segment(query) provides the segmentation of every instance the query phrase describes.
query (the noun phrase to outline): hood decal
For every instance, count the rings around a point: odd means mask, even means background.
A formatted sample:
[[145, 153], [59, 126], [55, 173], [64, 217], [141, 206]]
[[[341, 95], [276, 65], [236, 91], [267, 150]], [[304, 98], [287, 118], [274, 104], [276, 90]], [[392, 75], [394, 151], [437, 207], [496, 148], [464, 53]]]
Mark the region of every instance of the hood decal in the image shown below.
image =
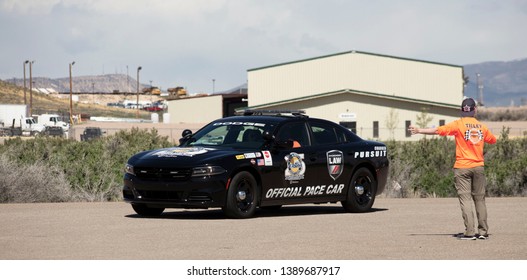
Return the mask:
[[161, 150], [154, 153], [153, 152], [153, 156], [162, 157], [176, 157], [181, 156], [188, 157], [192, 157], [196, 155], [204, 154], [210, 151], [214, 150], [214, 149], [199, 147], [192, 147], [186, 148], [176, 147], [174, 148], [170, 148]]

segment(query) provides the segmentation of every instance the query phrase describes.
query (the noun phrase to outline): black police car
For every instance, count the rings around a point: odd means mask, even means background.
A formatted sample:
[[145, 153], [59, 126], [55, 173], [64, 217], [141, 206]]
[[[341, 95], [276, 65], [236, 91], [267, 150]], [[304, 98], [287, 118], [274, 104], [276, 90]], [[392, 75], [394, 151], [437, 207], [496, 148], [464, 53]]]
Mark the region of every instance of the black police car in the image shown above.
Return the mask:
[[383, 143], [364, 140], [345, 128], [330, 121], [308, 117], [301, 111], [244, 111], [242, 115], [223, 118], [212, 122], [195, 133], [185, 130], [180, 141], [181, 146], [141, 152], [131, 157], [125, 167], [123, 194], [125, 201], [130, 203], [137, 214], [148, 216], [160, 215], [166, 208], [198, 208], [221, 207], [227, 216], [233, 218], [247, 218], [253, 216], [257, 207], [278, 210], [282, 205], [308, 203], [331, 203], [340, 202], [348, 212], [365, 212], [371, 209], [376, 196], [384, 190], [388, 173], [387, 149]]

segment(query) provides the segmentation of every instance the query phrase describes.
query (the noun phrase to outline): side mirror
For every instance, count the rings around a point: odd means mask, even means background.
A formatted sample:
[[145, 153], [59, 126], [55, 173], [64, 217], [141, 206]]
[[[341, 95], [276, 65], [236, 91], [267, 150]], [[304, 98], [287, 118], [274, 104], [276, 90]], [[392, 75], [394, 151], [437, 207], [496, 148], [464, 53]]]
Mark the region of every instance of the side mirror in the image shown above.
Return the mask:
[[190, 129], [186, 129], [184, 130], [183, 130], [182, 134], [182, 138], [185, 139], [187, 139], [192, 135], [192, 131]]
[[274, 137], [271, 132], [267, 131], [264, 131], [262, 135], [262, 136], [264, 140], [269, 142], [275, 139], [274, 138]]
[[179, 139], [179, 141], [180, 145], [184, 143], [190, 139], [192, 135], [192, 131], [188, 129], [184, 129], [186, 130], [183, 130], [182, 134], [182, 138]]

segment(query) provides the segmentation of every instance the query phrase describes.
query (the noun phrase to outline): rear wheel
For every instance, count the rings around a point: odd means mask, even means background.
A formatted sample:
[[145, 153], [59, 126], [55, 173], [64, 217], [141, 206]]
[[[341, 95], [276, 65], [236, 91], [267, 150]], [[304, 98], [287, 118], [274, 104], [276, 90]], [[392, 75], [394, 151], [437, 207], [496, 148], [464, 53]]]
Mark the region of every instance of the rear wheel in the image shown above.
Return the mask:
[[341, 202], [346, 211], [351, 212], [365, 212], [370, 211], [373, 205], [375, 199], [377, 188], [377, 182], [371, 171], [367, 168], [364, 167], [357, 170], [354, 174], [352, 178], [348, 187], [348, 192], [346, 200]]
[[257, 182], [250, 172], [242, 171], [234, 176], [227, 192], [227, 196], [225, 205], [223, 208], [224, 213], [231, 218], [248, 218], [254, 215], [256, 209], [258, 196], [258, 189]]
[[142, 216], [159, 216], [164, 210], [164, 208], [151, 208], [145, 205], [141, 204], [132, 204], [132, 207], [136, 213]]

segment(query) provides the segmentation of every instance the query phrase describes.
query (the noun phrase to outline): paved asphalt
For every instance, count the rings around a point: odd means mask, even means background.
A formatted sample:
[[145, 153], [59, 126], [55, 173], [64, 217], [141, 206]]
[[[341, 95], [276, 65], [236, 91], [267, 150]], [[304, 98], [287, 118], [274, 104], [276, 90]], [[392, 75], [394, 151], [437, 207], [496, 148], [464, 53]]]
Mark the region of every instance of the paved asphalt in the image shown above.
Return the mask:
[[490, 240], [462, 241], [452, 236], [463, 231], [463, 224], [457, 198], [397, 199], [377, 198], [373, 212], [361, 214], [345, 213], [339, 204], [288, 206], [274, 212], [258, 210], [255, 218], [242, 220], [226, 219], [219, 209], [201, 210], [168, 209], [160, 218], [143, 218], [135, 215], [130, 205], [123, 202], [105, 203], [15, 204], [0, 204], [0, 260], [212, 260], [449, 260], [527, 260], [527, 198], [487, 198], [489, 216]]

